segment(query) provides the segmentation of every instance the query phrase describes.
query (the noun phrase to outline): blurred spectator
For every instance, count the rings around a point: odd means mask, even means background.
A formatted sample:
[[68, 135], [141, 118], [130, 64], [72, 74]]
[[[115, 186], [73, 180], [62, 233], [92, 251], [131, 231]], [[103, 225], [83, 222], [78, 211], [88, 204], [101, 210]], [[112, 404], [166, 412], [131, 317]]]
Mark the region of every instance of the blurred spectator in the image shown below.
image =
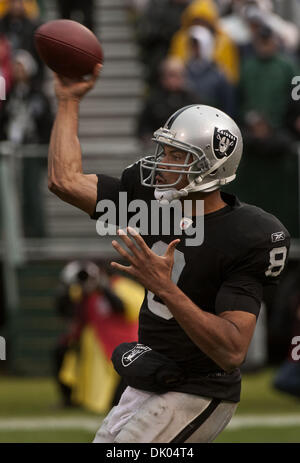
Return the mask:
[[270, 323], [270, 330], [273, 338], [273, 342], [285, 347], [286, 354], [286, 359], [280, 367], [273, 381], [273, 386], [277, 389], [283, 392], [300, 398], [300, 361], [293, 359], [292, 351], [295, 346], [291, 344], [293, 336], [300, 336], [300, 266], [288, 274], [279, 287], [277, 293]]
[[4, 289], [4, 274], [3, 276], [4, 269], [3, 262], [0, 262], [0, 327], [4, 326], [6, 319], [7, 314], [6, 311], [6, 305]]
[[[107, 413], [110, 407], [118, 402], [121, 393], [126, 386], [115, 372], [110, 359], [113, 349], [121, 342], [137, 340], [137, 324], [138, 312], [144, 293], [141, 287], [132, 281], [116, 275], [112, 276], [92, 262], [73, 261], [66, 266], [61, 273], [59, 290], [57, 296], [57, 308], [59, 312], [68, 322], [67, 330], [61, 339], [55, 353], [55, 372], [63, 399], [64, 405], [79, 405], [100, 413]], [[126, 297], [122, 298], [125, 291]]]
[[278, 40], [272, 30], [266, 26], [262, 26], [257, 34], [257, 37], [254, 44], [255, 48], [255, 55], [244, 59], [239, 87], [240, 93], [241, 117], [244, 124], [248, 111], [254, 111], [260, 114], [273, 128], [282, 127], [284, 124], [288, 106], [291, 96], [291, 85], [292, 79], [297, 73], [296, 66], [287, 57], [280, 53]]
[[235, 113], [234, 96], [234, 90], [232, 85], [230, 85], [226, 78], [213, 61], [214, 40], [214, 36], [208, 29], [201, 26], [194, 26], [189, 29], [190, 39], [190, 50], [189, 54], [190, 58], [186, 65], [186, 75], [188, 88], [196, 95], [198, 96], [198, 100], [205, 104], [216, 107], [234, 117]]
[[271, 342], [273, 349], [278, 349], [275, 358], [277, 362], [287, 358], [291, 352], [291, 340], [294, 335], [300, 335], [300, 314], [299, 310], [300, 302], [300, 267], [299, 263], [295, 266], [290, 266], [288, 269], [276, 291], [274, 299], [273, 309], [270, 315], [270, 321], [269, 325]]
[[296, 51], [299, 41], [299, 31], [296, 25], [282, 18], [273, 12], [273, 3], [269, 0], [235, 0], [235, 2], [238, 6], [240, 13], [248, 23], [252, 32], [256, 36], [256, 30], [262, 25], [268, 26], [278, 37], [284, 49], [292, 53]]
[[[254, 44], [255, 54], [244, 59], [242, 67], [239, 91], [241, 124], [243, 129], [245, 142], [244, 160], [241, 164], [241, 174], [238, 181], [239, 187], [244, 194], [243, 198], [246, 202], [248, 197], [252, 197], [254, 203], [279, 217], [281, 221], [285, 224], [293, 236], [298, 236], [299, 230], [297, 215], [293, 211], [298, 209], [297, 179], [295, 172], [296, 154], [291, 135], [286, 129], [286, 124], [288, 109], [291, 101], [292, 79], [297, 73], [296, 65], [287, 56], [280, 52], [280, 42], [272, 30], [266, 26], [261, 26], [256, 32]], [[250, 184], [251, 172], [257, 179], [255, 186]], [[282, 178], [289, 178], [288, 186], [283, 183]], [[263, 174], [268, 170], [268, 178]], [[280, 191], [275, 187], [280, 184]], [[258, 173], [257, 165], [261, 166]]]
[[257, 30], [263, 25], [269, 26], [278, 36], [280, 40], [281, 47], [291, 54], [295, 54], [299, 41], [299, 32], [297, 26], [290, 22], [285, 20], [273, 12], [273, 3], [269, 0], [225, 0], [226, 7], [221, 10], [225, 13], [221, 20], [221, 24], [223, 29], [238, 46], [242, 57], [245, 55], [253, 52], [252, 41], [255, 38]]
[[243, 201], [248, 202], [250, 198], [253, 204], [264, 209], [277, 216], [288, 229], [293, 237], [298, 237], [299, 231], [299, 222], [297, 213], [299, 200], [297, 170], [297, 157], [291, 133], [286, 129], [288, 109], [291, 101], [292, 83], [293, 76], [298, 74], [293, 62], [279, 51], [279, 42], [271, 29], [266, 26], [261, 26], [257, 33], [257, 37], [254, 43], [255, 55], [246, 57], [242, 62], [241, 79], [239, 88], [240, 120], [244, 141], [244, 152], [242, 161], [239, 168], [239, 176], [235, 183], [235, 192]]
[[296, 141], [300, 142], [300, 101], [298, 100], [293, 100], [291, 99], [288, 107], [287, 116], [286, 123], [287, 121], [287, 127], [293, 137]]
[[251, 200], [253, 204], [277, 216], [290, 232], [291, 236], [295, 238], [299, 238], [299, 217], [297, 212], [299, 208], [298, 173], [298, 159], [291, 138], [284, 130], [275, 129], [259, 114], [254, 112], [247, 115], [246, 125], [242, 131], [244, 142], [243, 158], [239, 167], [239, 175], [234, 183], [234, 187], [224, 187], [224, 191], [233, 192], [244, 202]]
[[10, 44], [13, 54], [20, 49], [27, 50], [34, 58], [38, 66], [37, 71], [34, 77], [37, 85], [41, 85], [44, 77], [44, 66], [38, 55], [37, 51], [34, 44], [34, 31], [39, 26], [39, 22], [32, 20], [27, 16], [25, 6], [25, 0], [8, 0], [8, 8], [6, 13], [0, 21], [0, 33], [6, 37]]
[[151, 0], [125, 0], [126, 7], [132, 21], [137, 25], [139, 21], [143, 15], [147, 7]]
[[172, 39], [169, 54], [179, 58], [186, 62], [189, 58], [189, 28], [196, 25], [200, 25], [209, 29], [213, 34], [215, 38], [214, 56], [214, 61], [223, 72], [229, 81], [233, 84], [237, 83], [239, 76], [239, 58], [237, 48], [228, 35], [221, 29], [218, 11], [213, 0], [195, 0], [187, 7], [182, 16], [182, 25], [180, 30], [176, 33]]
[[12, 69], [12, 65], [11, 48], [9, 43], [5, 36], [1, 35], [0, 36], [0, 76], [4, 78], [5, 80], [5, 86], [6, 96], [8, 95], [12, 85], [12, 76], [13, 72]]
[[75, 20], [83, 24], [92, 31], [94, 28], [94, 0], [57, 0], [57, 7], [59, 11], [60, 17], [64, 19], [70, 19]]
[[11, 44], [13, 50], [21, 49], [25, 49], [32, 53], [34, 49], [33, 37], [34, 33], [37, 23], [33, 21], [27, 16], [25, 8], [25, 4], [24, 0], [9, 0], [7, 10], [0, 22], [0, 29], [3, 34], [7, 37]]
[[37, 2], [39, 10], [39, 15], [42, 20], [44, 19], [45, 15], [45, 4], [46, 0], [37, 0]]
[[275, 377], [273, 383], [274, 388], [280, 391], [296, 397], [299, 399], [300, 397], [300, 364], [299, 360], [297, 361], [293, 361], [289, 359], [282, 364]]
[[186, 7], [190, 2], [190, 0], [150, 0], [142, 15], [139, 20], [137, 29], [138, 39], [141, 49], [141, 58], [146, 67], [146, 79], [150, 82], [157, 82], [159, 65], [166, 56], [169, 48], [171, 38], [179, 28], [181, 23], [181, 16]]
[[[24, 0], [24, 6], [26, 14], [27, 17], [31, 19], [37, 19], [40, 15], [40, 10], [38, 2], [35, 0]], [[0, 17], [3, 17], [7, 12], [10, 7], [11, 0], [0, 0]]]
[[243, 133], [246, 147], [244, 149], [245, 155], [250, 155], [255, 152], [256, 156], [265, 158], [269, 157], [274, 159], [276, 156], [283, 157], [292, 153], [293, 151], [292, 140], [287, 131], [282, 126], [280, 130], [274, 129], [268, 120], [261, 113], [253, 111], [248, 112], [245, 120], [245, 124], [243, 128]]
[[[265, 75], [258, 64], [258, 72], [252, 72], [255, 67], [244, 68], [242, 76], [247, 82], [242, 94], [248, 96], [248, 100], [242, 100], [244, 110], [242, 131], [244, 140], [244, 149], [243, 158], [239, 168], [239, 176], [234, 185], [235, 192], [243, 201], [248, 202], [250, 198], [253, 204], [266, 210], [280, 218], [294, 238], [299, 236], [299, 221], [297, 212], [299, 205], [297, 155], [292, 137], [285, 128], [286, 111], [291, 94], [290, 64], [283, 59], [273, 66], [268, 67], [268, 59], [266, 63]], [[248, 58], [253, 61], [260, 58]], [[260, 65], [263, 67], [264, 59]]]
[[[40, 90], [35, 88], [33, 79], [37, 69], [37, 65], [34, 59], [27, 50], [20, 50], [15, 53], [13, 64], [13, 86], [7, 99], [3, 104], [0, 114], [0, 139], [10, 141], [18, 145], [27, 144], [48, 144], [50, 136], [53, 119], [48, 99]], [[23, 211], [24, 215], [24, 230], [26, 236], [44, 236], [45, 232], [44, 214], [41, 190], [41, 184], [46, 167], [46, 158], [23, 158], [22, 179], [22, 195], [24, 203]]]
[[242, 6], [244, 2], [237, 0], [228, 0], [227, 5], [226, 14], [220, 19], [220, 23], [222, 28], [230, 37], [239, 49], [239, 53], [241, 58], [246, 54], [252, 51], [252, 36], [250, 27], [248, 23], [245, 19], [242, 13]]
[[125, 0], [125, 2], [128, 8], [133, 11], [138, 15], [144, 11], [151, 0]]
[[185, 67], [182, 61], [174, 58], [168, 58], [161, 63], [160, 70], [160, 77], [157, 85], [151, 87], [150, 92], [146, 98], [145, 102], [138, 120], [137, 135], [145, 145], [149, 142], [154, 131], [163, 126], [170, 115], [180, 108], [197, 102], [197, 97], [185, 88]]

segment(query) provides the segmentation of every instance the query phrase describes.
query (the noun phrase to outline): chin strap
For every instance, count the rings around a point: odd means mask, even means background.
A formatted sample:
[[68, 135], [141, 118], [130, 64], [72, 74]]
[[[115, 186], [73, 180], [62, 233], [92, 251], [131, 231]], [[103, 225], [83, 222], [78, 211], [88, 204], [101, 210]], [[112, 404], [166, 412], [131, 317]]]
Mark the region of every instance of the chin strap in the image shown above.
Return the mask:
[[[204, 175], [200, 175], [192, 181], [184, 188], [180, 190], [174, 189], [176, 188], [164, 189], [156, 188], [154, 194], [157, 201], [161, 204], [167, 204], [174, 200], [179, 198], [188, 196], [190, 193], [198, 191], [204, 191], [204, 193], [207, 188], [207, 192], [217, 189], [219, 185], [227, 183], [226, 179], [222, 180], [213, 180], [207, 184], [202, 183], [205, 178], [213, 171], [219, 168], [226, 160], [226, 158], [222, 158], [209, 169]], [[193, 172], [189, 172], [190, 175]]]
[[193, 181], [188, 185], [184, 188], [180, 190], [178, 190], [174, 188], [166, 189], [156, 188], [154, 192], [155, 199], [161, 204], [167, 204], [176, 199], [177, 199], [188, 196], [189, 194], [198, 190], [199, 190], [199, 185], [202, 181], [203, 179], [199, 176], [198, 178]]
[[168, 204], [174, 200], [179, 198], [188, 196], [189, 194], [194, 192], [201, 191], [204, 193], [209, 193], [232, 181], [236, 178], [236, 174], [231, 176], [224, 179], [212, 180], [211, 182], [201, 185], [203, 179], [200, 177], [197, 178], [183, 189], [177, 191], [175, 188], [165, 189], [156, 188], [154, 192], [155, 199], [161, 204], [164, 205]]

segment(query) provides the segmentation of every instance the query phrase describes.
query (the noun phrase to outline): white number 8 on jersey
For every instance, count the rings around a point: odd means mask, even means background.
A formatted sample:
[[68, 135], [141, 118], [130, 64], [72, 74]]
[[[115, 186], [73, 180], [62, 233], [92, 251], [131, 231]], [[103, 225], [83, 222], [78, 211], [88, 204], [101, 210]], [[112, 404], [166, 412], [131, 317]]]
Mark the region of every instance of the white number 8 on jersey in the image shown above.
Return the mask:
[[282, 271], [284, 268], [287, 255], [287, 248], [288, 247], [284, 246], [283, 247], [273, 248], [270, 252], [270, 264], [268, 268], [265, 273], [266, 277], [270, 276], [275, 277], [279, 275]]
[[[154, 299], [155, 296], [153, 292], [148, 291], [147, 300], [148, 298], [148, 307], [151, 312], [158, 316], [167, 320], [168, 320], [174, 317], [169, 310], [164, 304], [159, 302]], [[173, 282], [177, 284], [183, 269], [186, 264], [184, 254], [176, 249], [175, 248], [174, 255], [174, 263], [171, 277]], [[162, 241], [158, 241], [152, 246], [151, 250], [158, 255], [164, 255], [167, 249], [168, 245]]]

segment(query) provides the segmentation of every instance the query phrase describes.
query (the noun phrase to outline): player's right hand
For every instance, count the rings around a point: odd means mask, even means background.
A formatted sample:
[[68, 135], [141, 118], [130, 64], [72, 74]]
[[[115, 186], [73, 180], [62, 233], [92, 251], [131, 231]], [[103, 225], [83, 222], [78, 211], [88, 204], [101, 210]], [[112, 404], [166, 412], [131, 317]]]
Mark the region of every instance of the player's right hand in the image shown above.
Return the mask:
[[54, 73], [55, 91], [56, 96], [58, 100], [80, 100], [87, 92], [93, 88], [102, 68], [102, 64], [97, 64], [94, 69], [93, 73], [88, 80], [83, 79], [79, 80], [74, 80]]

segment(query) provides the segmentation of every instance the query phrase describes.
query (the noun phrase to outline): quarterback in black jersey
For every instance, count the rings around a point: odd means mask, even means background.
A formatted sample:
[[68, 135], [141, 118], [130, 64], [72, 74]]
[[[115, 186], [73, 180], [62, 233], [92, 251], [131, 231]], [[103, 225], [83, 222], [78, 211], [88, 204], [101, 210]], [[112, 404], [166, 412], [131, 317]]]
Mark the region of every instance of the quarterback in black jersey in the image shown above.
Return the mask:
[[[138, 343], [122, 343], [114, 352], [112, 358], [115, 368], [127, 381], [128, 385], [117, 406], [112, 409], [97, 432], [94, 442], [109, 443], [157, 443], [212, 442], [229, 422], [239, 402], [241, 378], [239, 368], [245, 359], [259, 313], [264, 285], [276, 285], [286, 264], [289, 247], [289, 233], [278, 219], [257, 207], [240, 202], [235, 196], [221, 192], [220, 187], [234, 180], [242, 152], [242, 138], [239, 128], [229, 116], [214, 108], [196, 104], [183, 108], [170, 116], [164, 127], [155, 131], [156, 152], [124, 170], [120, 180], [104, 175], [84, 175], [81, 165], [81, 152], [78, 136], [78, 112], [80, 99], [94, 84], [100, 69], [100, 64], [89, 81], [72, 82], [55, 75], [58, 110], [51, 138], [49, 153], [49, 188], [64, 200], [87, 212], [93, 219], [104, 220], [98, 206], [102, 200], [111, 200], [118, 210], [125, 209], [121, 194], [126, 195], [127, 206], [138, 200], [143, 201], [147, 208], [147, 221], [150, 226], [154, 220], [151, 207], [152, 203], [161, 205], [162, 210], [174, 201], [181, 204], [188, 200], [189, 210], [180, 217], [180, 227], [176, 226], [177, 216], [170, 216], [170, 232], [166, 234], [159, 223], [158, 232], [139, 232], [128, 224], [134, 213], [128, 213], [127, 224], [117, 221], [119, 239], [113, 239], [112, 245], [128, 265], [113, 262], [112, 266], [133, 276], [145, 287], [145, 297], [140, 311]], [[190, 229], [196, 229], [200, 222], [204, 227], [204, 239], [197, 245], [191, 244]], [[197, 207], [200, 202], [203, 209]]]

